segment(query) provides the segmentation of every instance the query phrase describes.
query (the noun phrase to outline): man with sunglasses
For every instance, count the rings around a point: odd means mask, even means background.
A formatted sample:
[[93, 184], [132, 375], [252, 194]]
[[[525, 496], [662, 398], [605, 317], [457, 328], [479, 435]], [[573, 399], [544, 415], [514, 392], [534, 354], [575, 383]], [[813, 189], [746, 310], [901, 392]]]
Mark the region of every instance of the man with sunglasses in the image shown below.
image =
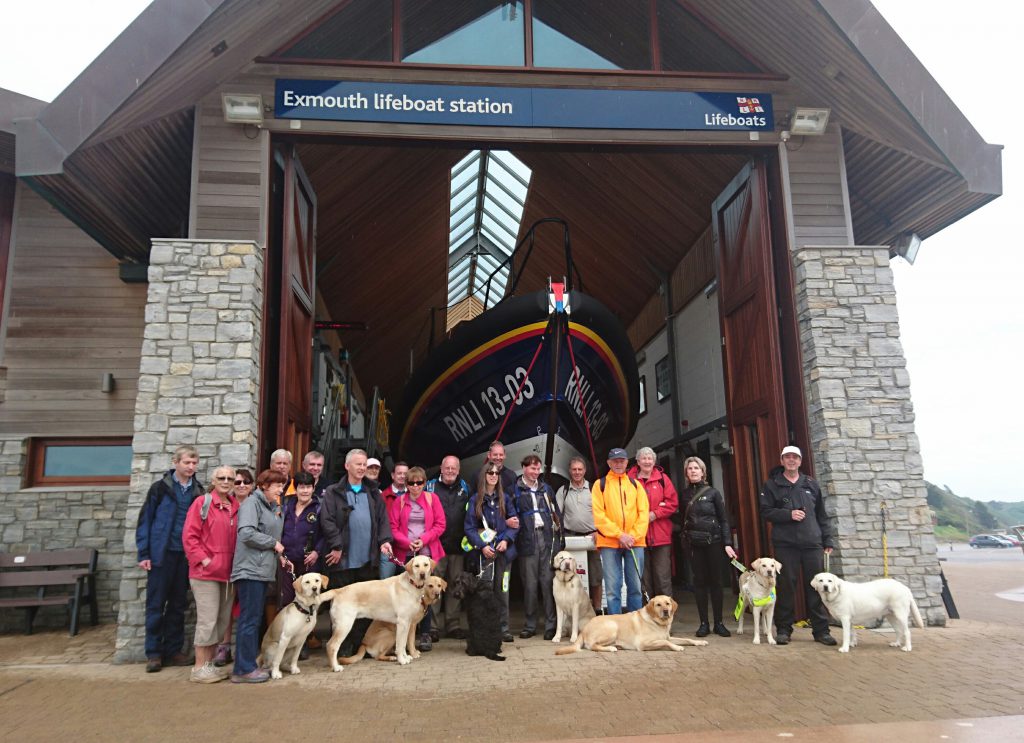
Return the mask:
[[[446, 526], [441, 541], [445, 554], [436, 567], [435, 573], [453, 586], [455, 579], [464, 571], [464, 555], [461, 544], [464, 533], [463, 526], [469, 495], [469, 486], [460, 476], [461, 461], [453, 455], [443, 457], [440, 468], [440, 476], [427, 482], [424, 490], [435, 494], [441, 503], [445, 514]], [[461, 603], [450, 590], [443, 593], [442, 604], [444, 619], [445, 636], [454, 639], [465, 639], [466, 633], [461, 627]], [[441, 623], [439, 618], [437, 629], [432, 629], [432, 634], [438, 632]]]

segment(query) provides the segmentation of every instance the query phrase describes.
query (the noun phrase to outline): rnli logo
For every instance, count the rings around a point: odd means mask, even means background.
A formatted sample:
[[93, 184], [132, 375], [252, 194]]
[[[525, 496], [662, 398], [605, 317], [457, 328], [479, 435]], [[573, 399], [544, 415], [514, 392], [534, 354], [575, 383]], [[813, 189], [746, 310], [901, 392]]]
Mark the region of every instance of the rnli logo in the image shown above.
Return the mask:
[[305, 517], [307, 522], [311, 524], [316, 523], [317, 519], [317, 516], [315, 512], [311, 512]]
[[764, 109], [758, 98], [749, 97], [737, 97], [738, 113], [745, 114], [764, 113]]

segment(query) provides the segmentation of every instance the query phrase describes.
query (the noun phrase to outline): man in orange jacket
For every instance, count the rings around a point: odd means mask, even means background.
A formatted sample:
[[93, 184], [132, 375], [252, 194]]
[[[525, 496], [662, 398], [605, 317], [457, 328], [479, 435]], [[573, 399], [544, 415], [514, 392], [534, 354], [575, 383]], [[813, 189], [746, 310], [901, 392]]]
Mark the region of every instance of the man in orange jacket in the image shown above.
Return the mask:
[[627, 612], [642, 609], [641, 579], [643, 572], [644, 547], [649, 521], [649, 505], [646, 493], [642, 484], [626, 474], [628, 455], [624, 449], [614, 447], [608, 454], [609, 473], [595, 482], [592, 491], [592, 502], [594, 521], [597, 531], [595, 538], [601, 559], [608, 614], [622, 614], [621, 594], [624, 577], [627, 590]]

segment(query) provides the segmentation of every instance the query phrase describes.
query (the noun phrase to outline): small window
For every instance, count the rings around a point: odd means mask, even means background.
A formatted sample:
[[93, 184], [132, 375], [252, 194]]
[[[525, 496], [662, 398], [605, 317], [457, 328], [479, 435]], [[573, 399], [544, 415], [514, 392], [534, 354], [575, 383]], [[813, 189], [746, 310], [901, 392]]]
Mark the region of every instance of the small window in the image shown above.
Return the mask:
[[645, 375], [641, 375], [639, 379], [639, 416], [645, 415], [647, 411], [646, 384], [646, 379]]
[[659, 403], [669, 398], [671, 394], [671, 385], [668, 355], [657, 362], [655, 368], [656, 377], [657, 399]]
[[391, 62], [392, 58], [392, 45], [393, 23], [391, 2], [384, 3], [379, 0], [353, 0], [315, 26], [291, 45], [279, 53], [282, 58], [373, 61]]
[[130, 438], [52, 439], [32, 439], [29, 454], [28, 487], [52, 485], [128, 484], [131, 471], [132, 447]]
[[411, 63], [500, 66], [523, 66], [525, 61], [525, 52], [522, 2], [509, 2], [505, 0], [464, 0], [458, 3], [452, 3], [445, 0], [403, 0], [401, 8], [402, 18], [401, 61]]
[[533, 63], [535, 67], [593, 69], [647, 70], [651, 68], [650, 41], [650, 5], [648, 0], [590, 0], [582, 13], [578, 0], [533, 0]]

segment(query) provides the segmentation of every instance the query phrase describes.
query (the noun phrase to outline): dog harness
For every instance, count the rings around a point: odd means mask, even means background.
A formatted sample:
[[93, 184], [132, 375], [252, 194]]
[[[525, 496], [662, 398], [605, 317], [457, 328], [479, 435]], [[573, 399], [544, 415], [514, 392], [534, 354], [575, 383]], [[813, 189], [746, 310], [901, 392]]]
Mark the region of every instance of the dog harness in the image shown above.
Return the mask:
[[[776, 600], [776, 589], [773, 587], [767, 597], [752, 599], [752, 606], [762, 607], [770, 604]], [[738, 599], [736, 608], [734, 612], [734, 618], [738, 621], [740, 616], [743, 612], [745, 607], [745, 598], [741, 595]]]

